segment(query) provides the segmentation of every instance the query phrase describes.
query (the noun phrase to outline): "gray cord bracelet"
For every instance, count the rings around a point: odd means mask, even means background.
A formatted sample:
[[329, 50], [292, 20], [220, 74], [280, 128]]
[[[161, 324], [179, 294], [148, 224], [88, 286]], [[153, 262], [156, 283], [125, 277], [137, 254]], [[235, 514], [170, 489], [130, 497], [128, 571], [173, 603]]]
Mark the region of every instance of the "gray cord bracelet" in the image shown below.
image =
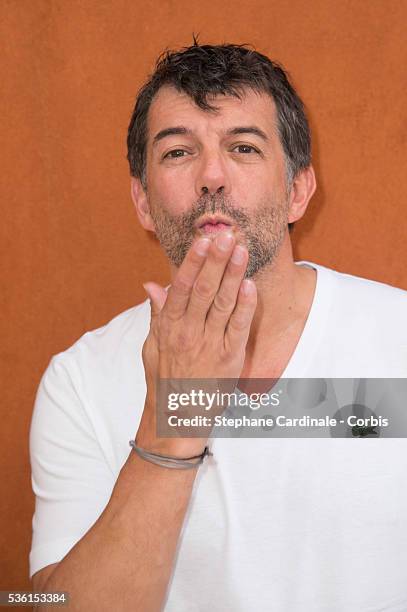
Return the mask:
[[179, 458], [153, 453], [137, 446], [134, 440], [130, 440], [129, 444], [138, 455], [145, 460], [160, 466], [165, 467], [179, 469], [189, 469], [197, 467], [202, 464], [206, 456], [210, 456], [214, 455], [210, 451], [208, 446], [206, 446], [202, 454], [187, 458]]

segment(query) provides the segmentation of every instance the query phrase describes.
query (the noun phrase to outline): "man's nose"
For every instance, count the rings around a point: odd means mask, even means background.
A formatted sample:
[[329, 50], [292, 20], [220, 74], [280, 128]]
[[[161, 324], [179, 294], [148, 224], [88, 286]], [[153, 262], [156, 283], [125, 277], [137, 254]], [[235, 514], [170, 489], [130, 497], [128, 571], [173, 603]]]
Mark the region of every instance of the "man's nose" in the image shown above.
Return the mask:
[[217, 193], [222, 193], [225, 195], [229, 195], [230, 191], [230, 182], [225, 162], [220, 155], [212, 154], [202, 158], [196, 181], [196, 193], [198, 198], [207, 193], [213, 195]]

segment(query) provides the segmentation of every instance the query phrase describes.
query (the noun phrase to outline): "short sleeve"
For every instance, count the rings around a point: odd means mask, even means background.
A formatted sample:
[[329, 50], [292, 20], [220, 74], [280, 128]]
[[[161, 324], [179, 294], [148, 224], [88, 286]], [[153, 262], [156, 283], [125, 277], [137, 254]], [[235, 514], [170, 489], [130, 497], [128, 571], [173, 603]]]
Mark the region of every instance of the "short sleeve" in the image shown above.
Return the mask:
[[62, 353], [52, 358], [40, 382], [36, 395], [30, 431], [30, 454], [33, 491], [35, 495], [35, 510], [32, 523], [33, 530], [31, 550], [29, 557], [29, 578], [45, 566], [60, 561], [94, 524], [108, 503], [115, 483], [115, 477], [105, 458], [86, 409], [86, 401], [81, 393], [80, 386], [74, 382], [74, 370], [68, 356]]

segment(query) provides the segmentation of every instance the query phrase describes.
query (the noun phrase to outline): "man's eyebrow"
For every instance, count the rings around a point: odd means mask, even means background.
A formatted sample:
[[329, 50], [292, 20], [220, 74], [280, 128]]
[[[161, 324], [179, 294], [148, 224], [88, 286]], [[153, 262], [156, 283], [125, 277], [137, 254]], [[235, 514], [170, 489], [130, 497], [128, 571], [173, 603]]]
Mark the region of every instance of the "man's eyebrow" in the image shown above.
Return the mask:
[[174, 126], [176, 127], [171, 127], [160, 130], [155, 136], [153, 140], [153, 147], [161, 140], [167, 136], [183, 134], [192, 134], [191, 130], [188, 129], [183, 126]]
[[[268, 142], [269, 138], [263, 130], [256, 126], [236, 126], [238, 127], [231, 128], [226, 131], [226, 135], [253, 134], [261, 138], [266, 142]], [[175, 126], [162, 129], [156, 134], [153, 140], [153, 147], [161, 140], [168, 136], [175, 135], [189, 135], [193, 132], [187, 128], [183, 126]]]
[[240, 126], [227, 130], [226, 134], [228, 135], [249, 134], [253, 134], [258, 136], [266, 142], [270, 141], [267, 135], [263, 130], [256, 126]]

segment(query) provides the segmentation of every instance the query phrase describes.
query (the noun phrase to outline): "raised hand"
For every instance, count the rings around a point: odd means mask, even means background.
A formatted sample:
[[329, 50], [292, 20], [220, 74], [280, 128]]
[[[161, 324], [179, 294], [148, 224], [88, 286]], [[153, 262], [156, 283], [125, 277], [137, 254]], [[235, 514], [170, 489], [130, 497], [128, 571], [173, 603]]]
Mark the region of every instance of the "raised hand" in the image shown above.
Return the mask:
[[150, 298], [152, 311], [150, 330], [143, 347], [143, 361], [145, 369], [147, 386], [147, 400], [138, 436], [148, 430], [148, 438], [152, 441], [153, 414], [157, 398], [156, 379], [216, 379], [221, 378], [238, 379], [243, 368], [246, 346], [257, 301], [256, 287], [253, 281], [244, 278], [248, 257], [247, 249], [241, 245], [237, 245], [232, 232], [221, 232], [213, 241], [205, 237], [196, 240], [187, 254], [168, 292], [155, 283], [144, 284]]

